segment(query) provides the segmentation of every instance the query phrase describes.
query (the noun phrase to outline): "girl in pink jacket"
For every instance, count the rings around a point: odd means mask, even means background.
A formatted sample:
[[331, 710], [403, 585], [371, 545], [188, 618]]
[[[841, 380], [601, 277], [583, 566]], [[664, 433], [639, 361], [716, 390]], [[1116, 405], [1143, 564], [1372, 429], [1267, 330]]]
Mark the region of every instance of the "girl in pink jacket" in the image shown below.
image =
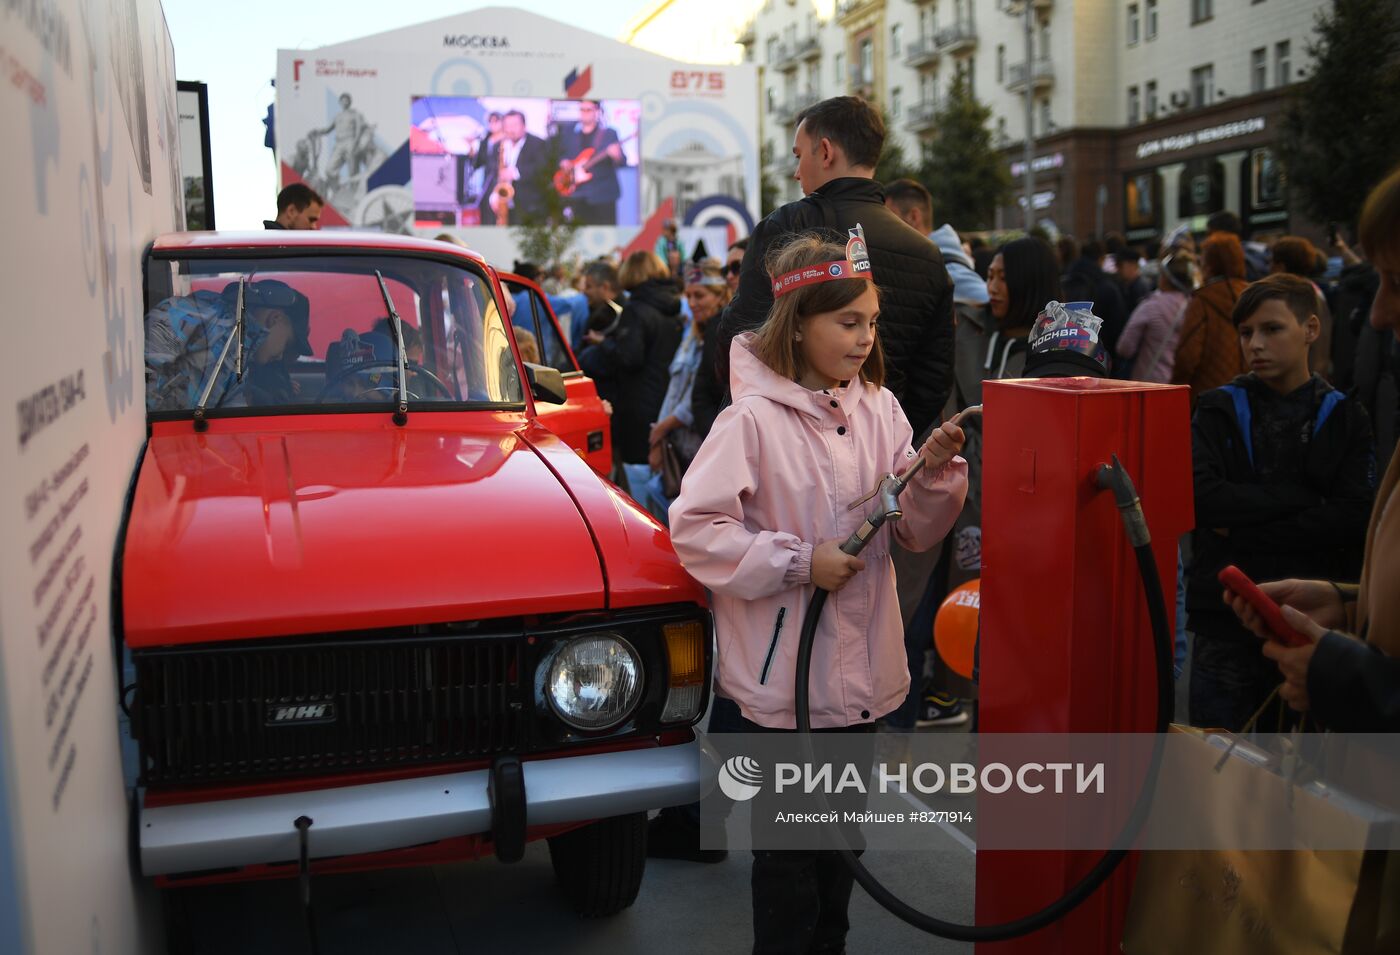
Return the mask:
[[[691, 575], [713, 591], [718, 654], [717, 693], [737, 701], [746, 719], [767, 728], [795, 729], [794, 680], [796, 646], [807, 604], [817, 586], [833, 592], [819, 623], [812, 663], [811, 710], [814, 729], [871, 723], [902, 703], [910, 681], [887, 532], [878, 533], [859, 559], [844, 555], [838, 546], [862, 521], [872, 504], [849, 510], [888, 471], [901, 472], [915, 459], [910, 426], [892, 393], [881, 386], [885, 368], [875, 329], [880, 302], [858, 237], [846, 249], [809, 234], [785, 246], [771, 266], [776, 303], [759, 331], [736, 337], [731, 349], [731, 405], [719, 416], [686, 475], [670, 514], [673, 546]], [[955, 456], [964, 441], [961, 429], [948, 422], [933, 432], [921, 452], [928, 461], [901, 498], [905, 517], [892, 525], [899, 543], [913, 551], [929, 550], [943, 538], [961, 509], [966, 490], [966, 462]]]
[[[832, 592], [818, 626], [813, 653], [810, 701], [813, 728], [833, 732], [865, 732], [902, 702], [911, 684], [887, 531], [878, 532], [859, 559], [838, 549], [874, 504], [851, 509], [888, 471], [902, 472], [916, 458], [910, 426], [891, 392], [881, 386], [885, 366], [875, 331], [879, 299], [858, 226], [846, 248], [807, 234], [784, 247], [770, 264], [775, 300], [765, 324], [755, 333], [735, 337], [730, 356], [732, 405], [721, 413], [687, 472], [669, 514], [674, 548], [691, 574], [713, 591], [719, 665], [715, 692], [738, 702], [748, 732], [794, 730], [795, 653], [807, 605], [817, 586]], [[833, 850], [779, 851], [755, 848], [751, 882], [756, 953], [844, 951], [852, 878]], [[904, 519], [893, 523], [895, 536], [908, 550], [925, 551], [939, 542], [953, 524], [966, 495], [966, 463], [958, 456], [964, 434], [955, 424], [943, 423], [919, 451], [928, 460], [901, 497]], [[753, 811], [765, 812], [762, 796]]]

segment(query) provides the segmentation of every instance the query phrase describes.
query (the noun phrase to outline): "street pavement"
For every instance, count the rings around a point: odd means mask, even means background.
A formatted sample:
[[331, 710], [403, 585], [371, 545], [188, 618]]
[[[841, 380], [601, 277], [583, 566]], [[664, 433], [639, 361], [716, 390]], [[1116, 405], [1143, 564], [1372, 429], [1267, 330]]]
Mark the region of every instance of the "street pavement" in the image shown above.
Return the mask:
[[[722, 863], [707, 865], [666, 860], [649, 860], [639, 897], [632, 908], [608, 920], [577, 919], [555, 886], [546, 844], [531, 843], [522, 862], [507, 866], [492, 859], [452, 865], [319, 877], [312, 883], [321, 953], [421, 953], [435, 955], [537, 952], [618, 955], [625, 953], [744, 953], [752, 949], [749, 852], [734, 852]], [[199, 955], [309, 953], [295, 879], [185, 890]], [[973, 914], [973, 853], [950, 836], [943, 850], [928, 852], [867, 852], [863, 860], [878, 877], [917, 907], [957, 922], [969, 922]], [[852, 953], [972, 953], [972, 946], [931, 939], [884, 912], [857, 886], [853, 892], [847, 950]]]

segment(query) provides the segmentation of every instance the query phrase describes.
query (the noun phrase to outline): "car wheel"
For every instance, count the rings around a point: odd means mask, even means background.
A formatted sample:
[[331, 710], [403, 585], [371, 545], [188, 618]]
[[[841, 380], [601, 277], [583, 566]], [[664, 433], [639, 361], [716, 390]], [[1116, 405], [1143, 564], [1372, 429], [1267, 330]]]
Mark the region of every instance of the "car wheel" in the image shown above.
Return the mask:
[[551, 859], [557, 881], [578, 915], [587, 918], [611, 916], [632, 905], [638, 894], [646, 860], [646, 832], [647, 814], [643, 812], [603, 819], [548, 840]]

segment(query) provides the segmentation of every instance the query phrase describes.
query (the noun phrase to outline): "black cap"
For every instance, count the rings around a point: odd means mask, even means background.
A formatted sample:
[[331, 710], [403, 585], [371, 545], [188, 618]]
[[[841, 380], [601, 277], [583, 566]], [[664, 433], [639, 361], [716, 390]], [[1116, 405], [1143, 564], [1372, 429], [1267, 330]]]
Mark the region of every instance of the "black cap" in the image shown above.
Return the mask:
[[[309, 340], [309, 315], [310, 305], [307, 297], [284, 282], [271, 278], [248, 283], [245, 287], [245, 308], [263, 307], [276, 308], [286, 313], [293, 325], [294, 337], [292, 348], [294, 354], [310, 356], [314, 353]], [[238, 285], [235, 281], [224, 288], [222, 295], [232, 301], [236, 301]]]

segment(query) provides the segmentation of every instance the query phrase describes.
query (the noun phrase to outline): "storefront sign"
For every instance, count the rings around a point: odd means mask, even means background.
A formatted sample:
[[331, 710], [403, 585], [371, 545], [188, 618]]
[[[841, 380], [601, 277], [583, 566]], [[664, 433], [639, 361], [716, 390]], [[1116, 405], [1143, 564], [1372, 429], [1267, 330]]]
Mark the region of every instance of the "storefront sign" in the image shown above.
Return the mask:
[[1144, 141], [1136, 147], [1136, 158], [1142, 159], [1162, 154], [1176, 152], [1189, 149], [1195, 146], [1208, 144], [1264, 131], [1266, 123], [1264, 117], [1254, 117], [1248, 119], [1219, 125], [1179, 135]]
[[[1031, 162], [1032, 171], [1037, 173], [1064, 167], [1065, 161], [1063, 153], [1057, 152], [1046, 156], [1035, 157]], [[1010, 165], [1010, 170], [1013, 177], [1019, 177], [1025, 175], [1025, 161], [1013, 161]]]

